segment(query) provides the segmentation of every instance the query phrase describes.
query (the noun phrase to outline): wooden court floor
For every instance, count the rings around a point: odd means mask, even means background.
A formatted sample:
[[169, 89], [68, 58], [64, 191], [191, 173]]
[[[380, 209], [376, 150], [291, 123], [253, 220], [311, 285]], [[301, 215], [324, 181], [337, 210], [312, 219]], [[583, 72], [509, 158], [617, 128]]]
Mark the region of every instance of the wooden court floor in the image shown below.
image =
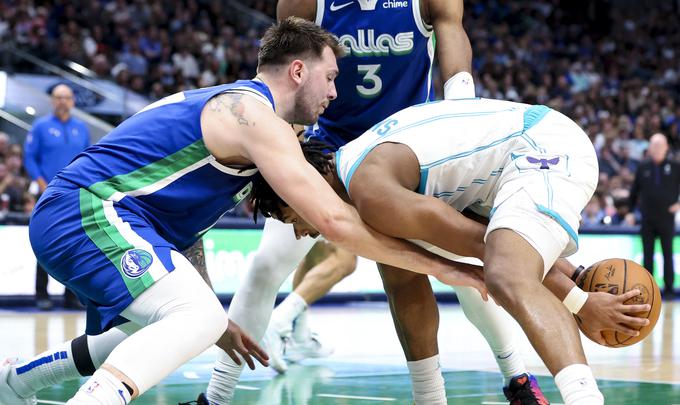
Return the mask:
[[[401, 350], [392, 325], [387, 306], [383, 303], [366, 303], [329, 307], [313, 308], [312, 325], [324, 340], [334, 344], [335, 352], [331, 357], [293, 365], [285, 375], [278, 376], [271, 370], [262, 368], [245, 372], [237, 390], [235, 404], [281, 405], [330, 404], [410, 404], [410, 385]], [[680, 405], [680, 302], [665, 302], [659, 321], [653, 333], [644, 341], [628, 348], [608, 349], [584, 339], [586, 353], [608, 404]], [[442, 367], [445, 371], [447, 394], [450, 404], [506, 404], [501, 392], [501, 379], [490, 351], [481, 336], [466, 319], [458, 305], [442, 305], [439, 337]], [[16, 311], [0, 311], [0, 358], [11, 356], [25, 358], [76, 336], [84, 329], [84, 314], [80, 312], [62, 312], [38, 313], [30, 310]], [[166, 378], [161, 384], [138, 399], [135, 404], [174, 404], [195, 399], [199, 392], [204, 391], [211, 372], [217, 349], [210, 349]], [[517, 326], [509, 332], [518, 335], [518, 346], [530, 371], [537, 375], [542, 388], [552, 403], [558, 404], [562, 401], [547, 371]], [[40, 404], [64, 404], [81, 382], [73, 381], [41, 391], [38, 396]]]

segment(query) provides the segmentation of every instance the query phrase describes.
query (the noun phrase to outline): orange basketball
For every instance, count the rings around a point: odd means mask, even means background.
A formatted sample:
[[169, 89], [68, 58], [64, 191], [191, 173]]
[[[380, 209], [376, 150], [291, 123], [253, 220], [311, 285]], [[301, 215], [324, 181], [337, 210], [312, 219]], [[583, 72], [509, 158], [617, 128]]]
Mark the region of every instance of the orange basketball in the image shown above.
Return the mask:
[[[642, 293], [624, 303], [628, 304], [651, 304], [650, 312], [636, 313], [635, 316], [649, 319], [649, 324], [640, 328], [638, 337], [633, 337], [614, 331], [603, 331], [602, 335], [608, 347], [622, 347], [634, 344], [645, 338], [653, 329], [658, 319], [661, 308], [661, 297], [660, 290], [652, 276], [645, 268], [630, 260], [617, 258], [603, 260], [592, 265], [585, 270], [585, 274], [577, 285], [586, 292], [607, 292], [612, 294], [619, 295], [637, 288]], [[577, 317], [579, 327], [582, 321]], [[586, 336], [593, 340], [591, 336], [584, 332]]]

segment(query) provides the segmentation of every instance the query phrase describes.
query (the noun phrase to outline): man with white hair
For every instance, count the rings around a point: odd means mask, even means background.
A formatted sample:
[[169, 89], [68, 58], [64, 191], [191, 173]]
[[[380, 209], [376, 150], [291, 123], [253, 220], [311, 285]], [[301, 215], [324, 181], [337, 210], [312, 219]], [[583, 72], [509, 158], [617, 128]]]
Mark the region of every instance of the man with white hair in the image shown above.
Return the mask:
[[[62, 169], [78, 154], [90, 145], [90, 136], [88, 126], [81, 120], [72, 116], [71, 112], [75, 104], [73, 91], [67, 84], [58, 84], [51, 90], [52, 113], [36, 120], [27, 136], [24, 147], [24, 165], [29, 175], [39, 186], [40, 195], [44, 192], [52, 178]], [[54, 306], [47, 293], [48, 275], [38, 262], [36, 270], [35, 294], [37, 307], [42, 310], [49, 310]], [[82, 308], [76, 296], [67, 288], [64, 295], [64, 307], [69, 308]]]
[[664, 289], [663, 298], [668, 299], [674, 298], [674, 273], [672, 243], [675, 230], [675, 215], [680, 209], [679, 195], [680, 187], [680, 164], [668, 158], [669, 145], [666, 136], [660, 132], [651, 136], [647, 153], [648, 159], [639, 165], [630, 194], [630, 204], [631, 210], [638, 205], [641, 215], [641, 226], [640, 231], [643, 247], [643, 266], [653, 274], [654, 266], [654, 247], [656, 238], [660, 238], [664, 261]]

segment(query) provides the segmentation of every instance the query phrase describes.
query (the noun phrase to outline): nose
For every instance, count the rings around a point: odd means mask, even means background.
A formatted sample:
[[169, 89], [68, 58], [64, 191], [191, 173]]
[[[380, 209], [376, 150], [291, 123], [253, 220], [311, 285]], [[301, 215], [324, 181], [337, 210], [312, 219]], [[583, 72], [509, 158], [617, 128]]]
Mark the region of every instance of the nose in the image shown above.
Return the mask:
[[337, 92], [336, 87], [334, 82], [335, 81], [331, 82], [328, 97], [329, 100], [333, 100], [337, 98]]

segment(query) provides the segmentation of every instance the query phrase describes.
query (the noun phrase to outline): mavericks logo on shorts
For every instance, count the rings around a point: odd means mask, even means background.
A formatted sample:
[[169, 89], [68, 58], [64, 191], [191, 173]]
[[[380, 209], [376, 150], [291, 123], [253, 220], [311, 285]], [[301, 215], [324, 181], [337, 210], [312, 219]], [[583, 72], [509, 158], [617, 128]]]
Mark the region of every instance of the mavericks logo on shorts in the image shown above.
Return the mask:
[[121, 268], [126, 275], [131, 278], [137, 278], [144, 274], [153, 262], [153, 256], [148, 252], [141, 249], [130, 249], [121, 257]]

